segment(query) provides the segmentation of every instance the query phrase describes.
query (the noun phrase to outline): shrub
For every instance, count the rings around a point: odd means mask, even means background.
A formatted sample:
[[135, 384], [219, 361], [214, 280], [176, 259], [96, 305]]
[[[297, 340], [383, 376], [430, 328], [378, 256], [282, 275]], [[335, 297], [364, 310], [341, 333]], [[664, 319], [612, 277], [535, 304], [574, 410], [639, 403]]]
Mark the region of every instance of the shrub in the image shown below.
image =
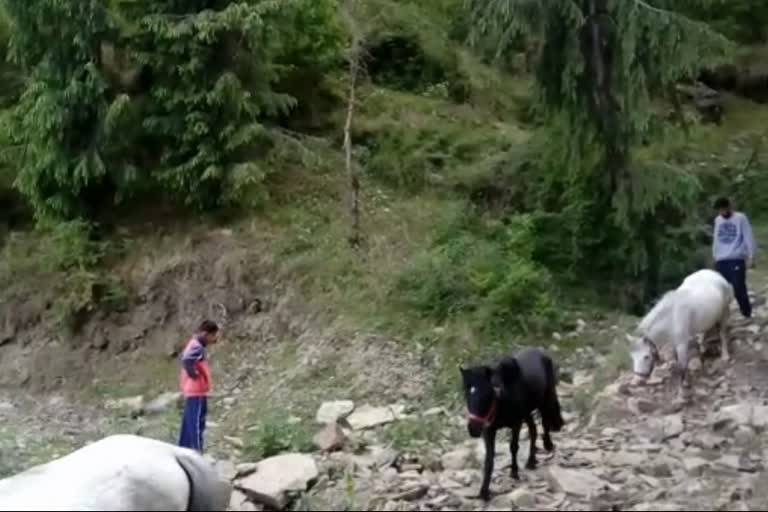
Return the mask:
[[459, 314], [469, 315], [478, 327], [489, 334], [506, 332], [510, 329], [521, 331], [541, 328], [556, 319], [551, 278], [546, 270], [532, 260], [533, 242], [533, 227], [530, 216], [513, 216], [507, 223], [474, 221], [454, 226], [455, 231], [443, 234], [432, 247], [417, 256], [396, 282], [395, 289], [404, 304], [440, 321]]

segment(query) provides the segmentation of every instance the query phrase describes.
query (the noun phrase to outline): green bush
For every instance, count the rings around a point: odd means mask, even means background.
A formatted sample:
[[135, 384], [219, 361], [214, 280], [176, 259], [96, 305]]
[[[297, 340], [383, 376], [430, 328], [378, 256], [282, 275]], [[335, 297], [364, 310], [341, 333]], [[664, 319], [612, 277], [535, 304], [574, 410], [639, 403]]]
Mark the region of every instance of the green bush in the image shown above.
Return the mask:
[[534, 231], [530, 216], [519, 215], [511, 218], [507, 224], [496, 222], [468, 221], [475, 226], [461, 222], [452, 233], [446, 233], [430, 248], [417, 256], [396, 282], [394, 291], [404, 304], [440, 321], [444, 321], [454, 315], [468, 315], [479, 329], [486, 332], [502, 334], [510, 329], [519, 331], [536, 330], [549, 324], [557, 318], [551, 277], [547, 271], [532, 260]]
[[291, 424], [283, 418], [269, 415], [260, 419], [245, 440], [244, 451], [251, 460], [258, 460], [289, 451], [306, 452], [313, 450], [312, 438], [313, 434], [309, 427], [301, 423]]

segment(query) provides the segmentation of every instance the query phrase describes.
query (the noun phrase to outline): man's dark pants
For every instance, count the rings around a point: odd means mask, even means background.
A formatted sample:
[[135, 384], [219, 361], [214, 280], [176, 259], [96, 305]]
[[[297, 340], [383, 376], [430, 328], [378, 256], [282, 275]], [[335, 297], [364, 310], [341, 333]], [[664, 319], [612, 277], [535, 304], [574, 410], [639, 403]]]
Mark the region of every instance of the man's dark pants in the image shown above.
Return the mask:
[[751, 306], [747, 290], [746, 281], [746, 264], [745, 260], [723, 260], [715, 262], [715, 269], [733, 286], [735, 297], [738, 303], [742, 315], [747, 318], [751, 317]]

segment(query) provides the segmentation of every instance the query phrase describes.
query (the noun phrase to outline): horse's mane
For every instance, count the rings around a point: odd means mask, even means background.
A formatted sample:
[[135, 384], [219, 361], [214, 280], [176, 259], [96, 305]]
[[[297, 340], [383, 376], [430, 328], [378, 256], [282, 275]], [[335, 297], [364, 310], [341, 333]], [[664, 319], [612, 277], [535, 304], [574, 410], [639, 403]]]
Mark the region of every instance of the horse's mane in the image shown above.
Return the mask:
[[637, 331], [641, 334], [647, 335], [661, 318], [663, 316], [667, 314], [674, 305], [675, 301], [676, 290], [672, 290], [667, 292], [658, 300], [654, 306], [643, 318], [637, 327]]

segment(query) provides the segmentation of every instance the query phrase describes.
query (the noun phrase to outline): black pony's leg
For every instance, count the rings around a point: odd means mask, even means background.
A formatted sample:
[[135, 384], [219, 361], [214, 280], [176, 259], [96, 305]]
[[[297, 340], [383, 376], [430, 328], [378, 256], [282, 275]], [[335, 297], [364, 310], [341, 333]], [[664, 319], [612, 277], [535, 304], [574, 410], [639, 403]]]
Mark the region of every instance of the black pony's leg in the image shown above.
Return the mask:
[[537, 430], [535, 422], [532, 414], [528, 414], [525, 420], [529, 431], [530, 446], [529, 451], [529, 457], [526, 466], [527, 469], [532, 470], [536, 469], [537, 464], [536, 455], [536, 450]]
[[490, 494], [489, 487], [493, 469], [495, 453], [495, 449], [496, 429], [491, 428], [487, 428], [483, 434], [485, 445], [485, 451], [484, 472], [479, 497], [487, 502], [490, 498]]
[[543, 446], [547, 452], [552, 452], [554, 449], [554, 445], [551, 438], [550, 433], [550, 429], [547, 421], [544, 421], [544, 418], [542, 414], [543, 441]]
[[512, 432], [510, 442], [510, 450], [511, 460], [510, 477], [516, 480], [519, 480], [519, 470], [517, 462], [517, 454], [519, 447], [519, 442], [520, 432], [522, 425], [520, 421], [515, 421], [510, 428]]

